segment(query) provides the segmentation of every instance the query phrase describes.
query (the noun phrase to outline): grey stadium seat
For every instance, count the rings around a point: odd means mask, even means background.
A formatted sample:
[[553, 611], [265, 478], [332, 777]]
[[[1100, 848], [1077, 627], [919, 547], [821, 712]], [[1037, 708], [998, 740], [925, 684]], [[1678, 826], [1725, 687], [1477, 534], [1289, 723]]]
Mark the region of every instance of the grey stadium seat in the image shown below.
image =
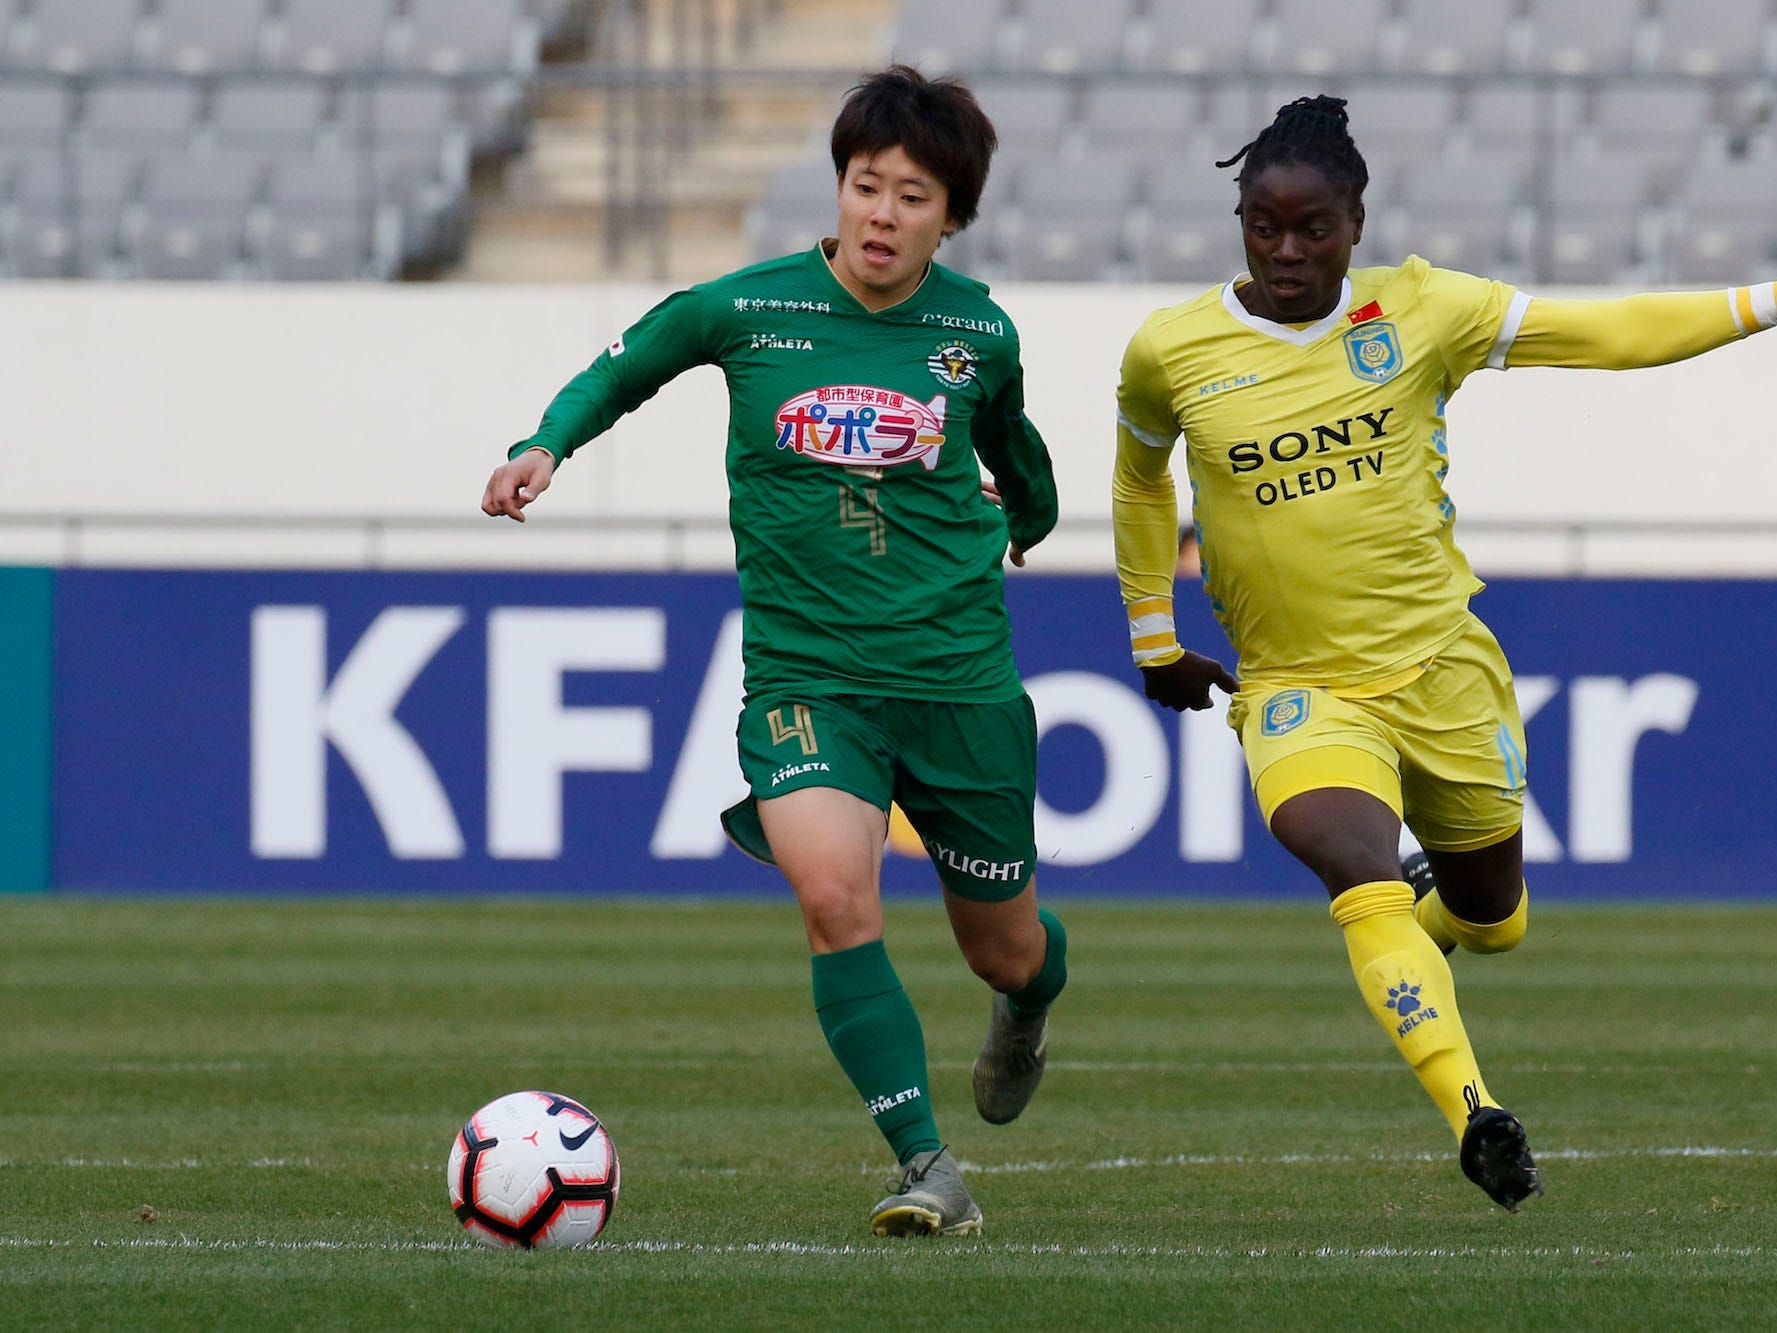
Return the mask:
[[1391, 63], [1403, 70], [1442, 74], [1501, 71], [1509, 62], [1516, 0], [1404, 0], [1397, 28], [1398, 46]]
[[528, 74], [536, 67], [541, 32], [521, 0], [410, 0], [406, 26], [400, 30], [404, 68], [439, 74], [506, 72]]
[[274, 171], [267, 194], [270, 215], [254, 250], [266, 276], [274, 279], [325, 280], [394, 276], [399, 266], [399, 229], [397, 213], [374, 203], [369, 163], [353, 155], [286, 161]]
[[1700, 85], [1647, 84], [1633, 82], [1607, 85], [1598, 91], [1590, 116], [1582, 128], [1585, 137], [1603, 151], [1633, 151], [1659, 172], [1663, 182], [1669, 183], [1689, 168], [1711, 137], [1724, 137], [1712, 127], [1711, 91]]
[[1538, 213], [1538, 277], [1552, 282], [1601, 284], [1624, 281], [1627, 272], [1642, 262], [1646, 212], [1652, 193], [1652, 176], [1638, 153], [1616, 152], [1554, 160], [1549, 170], [1545, 207]]
[[1074, 0], [1025, 0], [1021, 8], [1021, 37], [1012, 63], [1019, 68], [1057, 72], [1108, 70], [1122, 65], [1124, 46], [1133, 0], [1097, 0], [1092, 4], [1081, 4]]
[[216, 87], [211, 114], [212, 134], [219, 147], [279, 151], [312, 151], [328, 123], [328, 90], [319, 79], [274, 77], [224, 80]]
[[119, 71], [129, 67], [134, 53], [137, 21], [144, 7], [144, 0], [52, 0], [34, 5], [28, 16], [15, 17], [11, 25], [12, 52], [11, 63], [16, 68], [48, 69], [63, 73]]
[[268, 0], [159, 0], [152, 16], [141, 28], [140, 63], [145, 67], [191, 74], [250, 69], [257, 64], [263, 24], [268, 8]]
[[212, 279], [238, 275], [246, 262], [248, 213], [261, 188], [264, 171], [257, 153], [205, 152], [154, 159], [149, 165], [142, 198], [143, 223], [128, 245], [127, 258], [139, 276], [150, 279]]
[[82, 136], [89, 142], [101, 145], [127, 144], [148, 147], [183, 147], [190, 139], [199, 117], [201, 96], [197, 83], [191, 80], [122, 78], [95, 81], [88, 91], [81, 120]]
[[0, 273], [17, 278], [57, 278], [73, 275], [75, 260], [72, 221], [74, 214], [72, 191], [61, 149], [24, 149], [8, 159], [0, 155]]
[[1137, 148], [1147, 152], [1177, 152], [1192, 142], [1198, 125], [1201, 97], [1195, 85], [1173, 79], [1151, 77], [1128, 80], [1096, 81], [1087, 88], [1081, 126], [1092, 148]]
[[1742, 283], [1765, 272], [1777, 257], [1777, 174], [1766, 159], [1700, 164], [1679, 189], [1667, 238], [1668, 278], [1679, 283]]
[[762, 199], [774, 206], [781, 205], [785, 211], [797, 207], [805, 208], [812, 214], [820, 216], [834, 212], [837, 195], [837, 177], [830, 156], [821, 154], [804, 157], [776, 168], [766, 185]]
[[54, 147], [60, 144], [72, 121], [72, 95], [68, 84], [61, 79], [9, 76], [0, 78], [0, 145]]
[[1007, 240], [1006, 260], [1010, 276], [1019, 280], [1103, 281], [1110, 276], [1117, 259], [1119, 224], [1116, 218], [1090, 216], [1084, 217], [1031, 219]]
[[1336, 91], [1347, 100], [1352, 136], [1373, 169], [1383, 160], [1413, 159], [1440, 153], [1447, 147], [1457, 118], [1455, 90], [1448, 81], [1412, 81], [1401, 79], [1365, 82], [1344, 82]]
[[1551, 87], [1544, 83], [1505, 82], [1475, 84], [1461, 114], [1461, 137], [1470, 147], [1483, 152], [1511, 151], [1528, 153], [1544, 142], [1560, 149], [1563, 136], [1573, 132], [1580, 119], [1578, 90], [1567, 86]]
[[1656, 38], [1653, 69], [1691, 74], [1746, 73], [1764, 68], [1772, 50], [1771, 15], [1768, 0], [1659, 0], [1655, 10]]
[[1133, 248], [1135, 275], [1143, 281], [1209, 283], [1226, 281], [1244, 270], [1246, 263], [1240, 233], [1233, 221], [1218, 221], [1157, 218]]
[[1003, 0], [975, 0], [961, 5], [954, 0], [906, 0], [892, 40], [892, 58], [916, 65], [929, 74], [978, 71], [996, 66], [1006, 6]]
[[801, 204], [793, 206], [766, 200], [749, 211], [746, 224], [754, 260], [762, 260], [809, 249], [822, 237], [832, 233], [833, 217], [812, 212]]
[[1072, 123], [1069, 90], [1062, 82], [1048, 79], [984, 79], [973, 81], [974, 93], [995, 127], [1002, 145], [1016, 152], [1025, 150], [1056, 151]]
[[1276, 13], [1260, 42], [1266, 69], [1296, 71], [1307, 75], [1370, 69], [1378, 63], [1386, 0], [1344, 0], [1332, 5], [1323, 0], [1277, 0]]
[[1376, 238], [1380, 249], [1415, 251], [1435, 264], [1498, 277], [1515, 257], [1511, 225], [1526, 202], [1532, 156], [1527, 152], [1477, 153], [1454, 161], [1423, 163], [1406, 178], [1397, 215], [1388, 219]]
[[1531, 0], [1527, 16], [1529, 31], [1527, 64], [1530, 69], [1568, 74], [1626, 72], [1634, 66], [1644, 0], [1587, 0], [1581, 5], [1569, 0]]
[[266, 49], [266, 60], [274, 67], [317, 74], [370, 70], [383, 67], [389, 32], [393, 23], [394, 0], [285, 0], [279, 22], [271, 30]]
[[1244, 69], [1249, 62], [1258, 18], [1258, 0], [1172, 0], [1149, 7], [1144, 26], [1138, 28], [1131, 62], [1146, 69], [1199, 73]]
[[1125, 236], [1137, 276], [1148, 281], [1210, 282], [1234, 277], [1245, 265], [1239, 220], [1234, 213], [1238, 198], [1233, 171], [1214, 168], [1209, 158], [1155, 164], [1149, 173], [1146, 208], [1132, 214]]

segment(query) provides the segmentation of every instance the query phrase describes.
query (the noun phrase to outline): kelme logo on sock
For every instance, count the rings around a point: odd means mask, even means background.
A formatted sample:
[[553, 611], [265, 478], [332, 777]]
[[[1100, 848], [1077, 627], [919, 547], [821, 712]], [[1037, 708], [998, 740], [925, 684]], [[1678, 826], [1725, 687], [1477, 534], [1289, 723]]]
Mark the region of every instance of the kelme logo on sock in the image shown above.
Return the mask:
[[1398, 986], [1388, 986], [1385, 1007], [1402, 1019], [1396, 1030], [1397, 1035], [1403, 1037], [1424, 1022], [1435, 1020], [1439, 1017], [1438, 1010], [1420, 999], [1421, 985], [1412, 983], [1403, 977]]

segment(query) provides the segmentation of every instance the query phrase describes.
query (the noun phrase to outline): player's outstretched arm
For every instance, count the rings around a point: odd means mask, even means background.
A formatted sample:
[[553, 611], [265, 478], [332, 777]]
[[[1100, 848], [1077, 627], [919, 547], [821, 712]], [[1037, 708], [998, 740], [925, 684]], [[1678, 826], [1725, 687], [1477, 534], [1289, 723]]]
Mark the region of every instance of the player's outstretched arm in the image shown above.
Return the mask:
[[481, 507], [488, 516], [506, 516], [521, 522], [525, 521], [524, 507], [537, 498], [550, 484], [555, 466], [554, 456], [545, 448], [533, 447], [520, 454], [517, 458], [495, 469], [485, 489]]
[[1599, 369], [1635, 369], [1681, 361], [1777, 325], [1777, 284], [1767, 282], [1755, 286], [1709, 291], [1650, 293], [1608, 300], [1570, 300], [1530, 299], [1510, 347], [1506, 364], [1513, 366], [1546, 366]]

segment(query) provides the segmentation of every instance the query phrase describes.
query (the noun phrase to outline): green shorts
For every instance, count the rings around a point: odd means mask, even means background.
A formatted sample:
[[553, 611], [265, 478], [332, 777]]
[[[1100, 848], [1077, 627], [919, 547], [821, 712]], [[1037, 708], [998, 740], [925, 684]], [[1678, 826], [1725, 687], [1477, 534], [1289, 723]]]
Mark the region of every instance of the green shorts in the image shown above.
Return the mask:
[[1257, 799], [1268, 825], [1278, 806], [1300, 792], [1331, 787], [1365, 790], [1391, 806], [1427, 849], [1456, 852], [1482, 848], [1507, 838], [1521, 826], [1526, 777], [1525, 735], [1508, 664], [1493, 634], [1471, 613], [1466, 633], [1432, 659], [1416, 678], [1382, 695], [1358, 698], [1341, 697], [1322, 689], [1279, 682], [1244, 684], [1230, 707], [1229, 722], [1240, 734]]
[[832, 787], [855, 795], [886, 812], [897, 803], [920, 837], [946, 889], [974, 901], [999, 901], [1015, 897], [1029, 882], [1035, 868], [1034, 822], [1036, 735], [1034, 710], [1027, 695], [1002, 703], [962, 703], [852, 695], [797, 697], [780, 695], [757, 698], [744, 707], [737, 728], [739, 759], [752, 795], [722, 813], [723, 825], [734, 844], [754, 858], [774, 865], [757, 813], [756, 802], [808, 787]]

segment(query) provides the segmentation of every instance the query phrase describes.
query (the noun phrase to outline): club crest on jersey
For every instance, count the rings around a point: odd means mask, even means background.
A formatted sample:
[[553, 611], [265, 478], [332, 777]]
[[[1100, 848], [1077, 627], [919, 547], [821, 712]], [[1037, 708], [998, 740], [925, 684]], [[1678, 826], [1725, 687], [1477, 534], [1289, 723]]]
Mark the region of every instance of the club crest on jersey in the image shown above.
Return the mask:
[[944, 342], [927, 359], [927, 367], [940, 382], [953, 389], [963, 387], [976, 377], [980, 356], [972, 346], [959, 342]]
[[1298, 689], [1283, 691], [1270, 697], [1263, 706], [1261, 729], [1264, 736], [1277, 736], [1285, 734], [1305, 722], [1310, 713], [1308, 692]]
[[1380, 384], [1392, 379], [1402, 369], [1403, 359], [1397, 332], [1392, 323], [1371, 321], [1353, 327], [1343, 336], [1349, 364], [1354, 375], [1367, 382]]
[[939, 394], [926, 404], [907, 394], [871, 386], [840, 385], [809, 390], [786, 401], [776, 411], [777, 448], [792, 450], [824, 463], [857, 468], [878, 468], [916, 461], [929, 471], [936, 468], [943, 443], [946, 396]]

